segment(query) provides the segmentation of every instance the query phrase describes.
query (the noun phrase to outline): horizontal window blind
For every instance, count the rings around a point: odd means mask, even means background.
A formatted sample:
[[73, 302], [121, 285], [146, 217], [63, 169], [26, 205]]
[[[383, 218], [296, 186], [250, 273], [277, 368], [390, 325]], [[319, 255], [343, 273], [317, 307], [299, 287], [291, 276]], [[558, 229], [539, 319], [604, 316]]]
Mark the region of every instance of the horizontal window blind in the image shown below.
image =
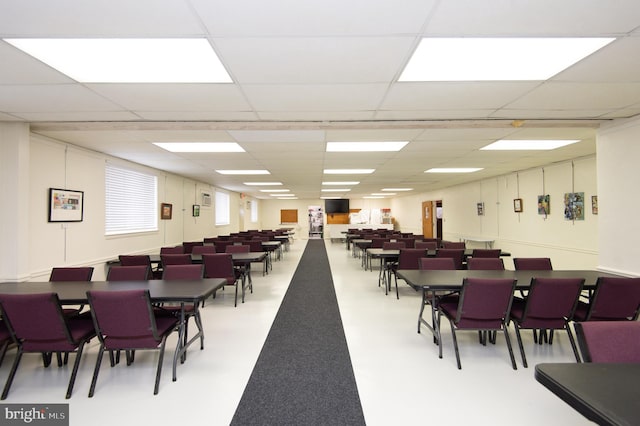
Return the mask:
[[158, 231], [157, 181], [158, 177], [117, 167], [107, 164], [105, 171], [105, 192], [106, 196], [105, 231], [106, 235], [111, 235], [154, 231]]
[[215, 215], [216, 225], [226, 225], [230, 224], [230, 206], [229, 195], [226, 193], [216, 191], [215, 196]]

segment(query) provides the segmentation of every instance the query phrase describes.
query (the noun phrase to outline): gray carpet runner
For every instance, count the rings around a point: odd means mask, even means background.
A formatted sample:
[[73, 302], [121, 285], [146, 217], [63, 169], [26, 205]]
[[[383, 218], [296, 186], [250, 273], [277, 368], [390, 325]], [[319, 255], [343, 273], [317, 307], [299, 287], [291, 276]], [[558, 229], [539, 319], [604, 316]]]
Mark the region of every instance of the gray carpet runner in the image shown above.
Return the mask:
[[323, 240], [309, 240], [283, 300], [230, 425], [236, 426], [253, 425], [364, 425], [365, 422], [345, 337], [325, 246]]

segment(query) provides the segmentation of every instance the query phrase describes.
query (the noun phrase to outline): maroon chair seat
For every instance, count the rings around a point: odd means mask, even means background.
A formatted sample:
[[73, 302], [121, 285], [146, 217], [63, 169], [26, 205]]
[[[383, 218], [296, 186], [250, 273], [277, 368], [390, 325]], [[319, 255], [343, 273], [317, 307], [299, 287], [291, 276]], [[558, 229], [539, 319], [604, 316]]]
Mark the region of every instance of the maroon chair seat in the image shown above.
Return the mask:
[[640, 363], [640, 323], [636, 321], [590, 321], [575, 324], [576, 335], [581, 351], [584, 362], [607, 363]]

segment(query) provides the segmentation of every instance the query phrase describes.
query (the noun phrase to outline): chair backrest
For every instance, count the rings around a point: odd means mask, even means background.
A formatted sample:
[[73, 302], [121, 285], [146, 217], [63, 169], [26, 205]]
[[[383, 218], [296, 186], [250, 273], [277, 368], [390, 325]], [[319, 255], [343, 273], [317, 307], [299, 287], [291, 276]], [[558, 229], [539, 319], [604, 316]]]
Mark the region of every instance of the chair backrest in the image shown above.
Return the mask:
[[196, 246], [202, 245], [204, 244], [203, 241], [194, 241], [192, 242], [183, 242], [182, 244], [184, 251], [184, 253], [189, 254], [193, 253], [192, 252], [193, 247]]
[[515, 269], [518, 270], [553, 270], [550, 258], [514, 258], [513, 260]]
[[503, 270], [505, 269], [503, 260], [501, 258], [483, 257], [473, 257], [467, 259], [467, 269], [472, 270]]
[[42, 352], [51, 352], [56, 345], [67, 345], [73, 341], [63, 314], [58, 297], [56, 293], [49, 292], [47, 293], [25, 294], [0, 294], [0, 306], [3, 318], [16, 342], [20, 342], [25, 351], [38, 351], [39, 347], [43, 348]]
[[464, 242], [460, 242], [442, 241], [442, 248], [449, 249], [466, 249], [466, 243]]
[[216, 253], [216, 249], [214, 245], [204, 245], [200, 246], [194, 246], [192, 250], [192, 254], [214, 253]]
[[192, 255], [184, 253], [182, 254], [167, 254], [161, 255], [161, 260], [164, 269], [168, 265], [187, 265], [192, 263], [191, 256]]
[[596, 288], [590, 303], [586, 320], [637, 320], [640, 306], [640, 278], [606, 277], [599, 277]]
[[251, 252], [263, 252], [264, 250], [262, 246], [262, 240], [253, 239], [244, 243], [244, 244], [249, 246], [250, 253]]
[[124, 266], [145, 265], [151, 267], [150, 256], [148, 255], [120, 255], [119, 257], [120, 265]]
[[430, 250], [436, 250], [437, 248], [437, 242], [433, 241], [415, 241], [414, 246], [415, 244], [415, 248], [419, 249]]
[[561, 328], [565, 325], [565, 320], [570, 320], [577, 304], [584, 282], [584, 278], [533, 278], [531, 284], [527, 297], [523, 315], [523, 321], [538, 321], [547, 325], [547, 327], [541, 326], [536, 328]]
[[414, 238], [406, 238], [405, 237], [397, 239], [398, 242], [404, 242], [407, 249], [408, 248], [417, 248], [415, 247], [416, 239]]
[[575, 324], [575, 328], [578, 342], [584, 362], [609, 363], [640, 363], [640, 323], [636, 321], [589, 321]]
[[420, 269], [420, 258], [425, 257], [425, 250], [421, 249], [409, 248], [400, 249], [398, 260], [398, 269]]
[[392, 242], [386, 241], [385, 243], [384, 241], [382, 248], [385, 250], [398, 250], [406, 248], [406, 246], [405, 242], [402, 242], [398, 241]]
[[162, 279], [165, 280], [188, 280], [203, 279], [203, 266], [200, 264], [170, 264], [164, 266], [163, 271]]
[[204, 270], [204, 278], [222, 278], [227, 280], [227, 284], [230, 285], [234, 283], [237, 277], [234, 267], [232, 255], [228, 253], [218, 253], [214, 254], [203, 254], [202, 259]]
[[371, 248], [383, 248], [384, 243], [390, 241], [386, 238], [378, 237], [370, 239], [372, 240], [370, 247]]
[[92, 267], [53, 267], [48, 281], [91, 281], [92, 276], [94, 268]]
[[225, 251], [227, 253], [249, 253], [250, 251], [250, 247], [251, 246], [242, 244], [243, 245], [237, 245], [233, 244], [235, 245], [230, 245], [226, 246]]
[[420, 269], [425, 270], [455, 270], [456, 268], [455, 262], [453, 258], [445, 257], [436, 258], [430, 257], [421, 257], [420, 260]]
[[150, 269], [148, 265], [138, 265], [128, 266], [116, 265], [112, 265], [109, 269], [106, 279], [108, 281], [129, 281], [134, 280], [136, 281], [149, 279], [149, 275]]
[[180, 245], [181, 246], [165, 247], [161, 247], [160, 252], [161, 256], [163, 254], [183, 254], [184, 252], [184, 247]]
[[461, 328], [484, 329], [499, 329], [508, 317], [516, 281], [512, 279], [494, 279], [466, 278], [463, 282], [455, 322], [457, 326]]
[[441, 248], [436, 252], [436, 257], [448, 257], [453, 258], [456, 265], [456, 269], [463, 269], [464, 253], [465, 249], [453, 249]]
[[472, 253], [472, 257], [477, 258], [499, 258], [501, 254], [501, 249], [473, 249]]
[[157, 332], [156, 323], [150, 300], [149, 291], [145, 289], [139, 290], [107, 291], [88, 291], [87, 294], [98, 337], [105, 345], [105, 349], [138, 348], [152, 348], [157, 346], [161, 339]]

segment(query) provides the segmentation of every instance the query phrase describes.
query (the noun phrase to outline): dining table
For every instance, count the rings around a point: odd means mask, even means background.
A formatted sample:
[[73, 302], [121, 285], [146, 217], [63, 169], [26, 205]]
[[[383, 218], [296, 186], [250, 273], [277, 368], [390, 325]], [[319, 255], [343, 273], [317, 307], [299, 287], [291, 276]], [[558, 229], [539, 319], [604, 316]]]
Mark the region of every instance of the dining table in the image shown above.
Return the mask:
[[180, 314], [178, 336], [173, 362], [173, 381], [177, 381], [177, 365], [179, 358], [182, 364], [185, 360], [187, 348], [193, 343], [205, 335], [201, 329], [185, 343], [186, 324], [185, 307], [190, 304], [197, 310], [202, 301], [211, 295], [226, 283], [225, 279], [215, 278], [214, 279], [182, 280], [106, 281], [58, 281], [54, 282], [44, 281], [6, 282], [0, 283], [0, 294], [23, 294], [56, 293], [62, 305], [79, 305], [88, 304], [87, 291], [98, 291], [149, 290], [150, 298], [152, 303], [179, 303], [181, 307]]
[[[593, 270], [490, 270], [418, 270], [401, 269], [396, 271], [396, 275], [399, 279], [403, 279], [407, 284], [417, 290], [421, 290], [422, 294], [421, 304], [418, 317], [417, 332], [421, 333], [421, 325], [425, 326], [434, 334], [434, 343], [439, 344], [440, 340], [440, 331], [436, 315], [439, 295], [459, 292], [462, 288], [463, 282], [466, 278], [504, 279], [512, 279], [516, 281], [516, 291], [524, 291], [530, 288], [532, 278], [581, 278], [585, 279], [584, 289], [590, 291], [595, 289], [599, 277], [615, 277], [619, 275]], [[426, 304], [431, 304], [431, 324], [422, 317]]]
[[561, 399], [589, 420], [599, 425], [612, 426], [618, 426], [622, 425], [635, 426], [640, 422], [640, 388], [637, 384], [640, 379], [640, 364], [628, 363], [624, 364], [612, 363], [543, 363], [535, 366], [535, 379]]

